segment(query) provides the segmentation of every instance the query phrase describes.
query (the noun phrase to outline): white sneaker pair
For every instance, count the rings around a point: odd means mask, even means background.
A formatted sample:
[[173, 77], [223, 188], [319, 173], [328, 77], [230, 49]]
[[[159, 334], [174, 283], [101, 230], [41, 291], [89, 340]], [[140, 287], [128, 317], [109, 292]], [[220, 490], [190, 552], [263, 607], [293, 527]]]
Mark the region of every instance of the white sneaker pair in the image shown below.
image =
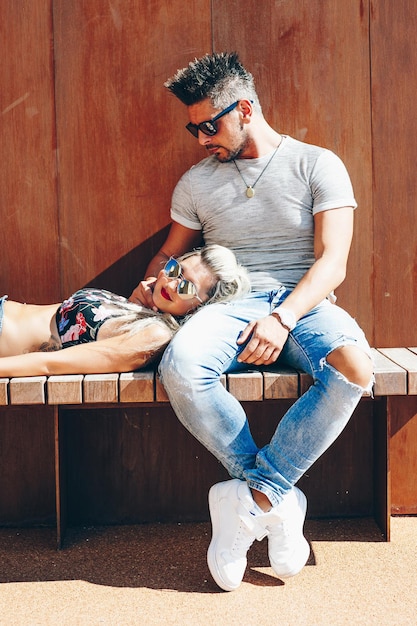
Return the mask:
[[213, 485], [209, 493], [209, 505], [212, 523], [212, 537], [207, 556], [208, 566], [215, 581], [225, 592], [237, 589], [241, 583], [247, 564], [247, 552], [255, 539], [260, 540], [268, 535], [268, 552], [271, 566], [279, 577], [284, 578], [296, 575], [304, 566], [307, 561], [310, 551], [309, 545], [302, 533], [307, 505], [305, 496], [296, 486], [285, 495], [281, 503], [266, 513], [259, 513], [246, 482], [235, 479]]

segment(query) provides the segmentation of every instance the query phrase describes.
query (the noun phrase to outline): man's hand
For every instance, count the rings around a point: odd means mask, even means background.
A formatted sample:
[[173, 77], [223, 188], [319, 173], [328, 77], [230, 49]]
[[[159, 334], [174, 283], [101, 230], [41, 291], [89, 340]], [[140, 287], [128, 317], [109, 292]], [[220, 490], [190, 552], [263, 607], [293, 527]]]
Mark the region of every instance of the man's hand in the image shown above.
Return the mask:
[[133, 291], [129, 298], [130, 301], [137, 304], [141, 304], [146, 307], [155, 311], [158, 310], [153, 301], [153, 289], [156, 282], [156, 277], [149, 277], [144, 280], [140, 282], [138, 286]]
[[238, 345], [243, 345], [247, 340], [248, 342], [244, 349], [238, 357], [238, 361], [249, 364], [260, 365], [269, 365], [273, 363], [277, 360], [286, 341], [288, 336], [288, 332], [274, 316], [270, 315], [266, 317], [248, 324], [237, 341]]

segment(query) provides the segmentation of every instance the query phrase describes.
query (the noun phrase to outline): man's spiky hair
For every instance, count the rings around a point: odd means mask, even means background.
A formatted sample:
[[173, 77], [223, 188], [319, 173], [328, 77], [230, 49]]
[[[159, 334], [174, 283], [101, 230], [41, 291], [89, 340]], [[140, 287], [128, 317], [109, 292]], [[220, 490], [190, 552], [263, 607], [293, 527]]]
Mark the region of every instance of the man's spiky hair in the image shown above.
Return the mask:
[[236, 52], [229, 53], [228, 52], [208, 54], [193, 61], [186, 67], [177, 71], [175, 75], [166, 81], [164, 85], [186, 106], [190, 106], [208, 98], [216, 108], [226, 106], [233, 101], [246, 98], [259, 104], [252, 75], [243, 67]]

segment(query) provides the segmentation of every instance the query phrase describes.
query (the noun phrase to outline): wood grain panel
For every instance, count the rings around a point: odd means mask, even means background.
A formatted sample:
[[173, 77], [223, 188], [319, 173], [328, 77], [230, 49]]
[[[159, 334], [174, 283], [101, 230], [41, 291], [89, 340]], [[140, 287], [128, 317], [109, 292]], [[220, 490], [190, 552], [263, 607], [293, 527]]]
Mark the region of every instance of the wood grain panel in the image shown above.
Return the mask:
[[180, 521], [208, 519], [207, 494], [209, 488], [214, 482], [227, 479], [227, 474], [210, 453], [201, 446], [179, 423], [170, 406], [156, 409], [133, 409], [81, 411], [74, 410], [62, 411], [61, 418], [66, 421], [67, 435], [68, 525], [88, 522], [114, 523], [118, 522], [129, 523], [152, 521]]
[[[133, 523], [151, 521], [194, 521], [208, 519], [207, 494], [211, 484], [229, 478], [223, 467], [179, 423], [170, 406], [157, 408], [81, 411], [70, 409], [61, 412], [67, 432], [68, 520], [69, 525], [89, 523]], [[357, 409], [354, 416], [336, 443], [310, 470], [300, 483], [309, 498], [309, 517], [354, 515], [372, 515], [373, 495], [372, 402], [365, 400]], [[281, 416], [291, 406], [292, 400], [266, 403], [252, 402], [245, 404], [256, 445], [262, 446], [269, 441]]]
[[[60, 182], [60, 220], [62, 232], [63, 290], [67, 294], [94, 278], [169, 223], [170, 196], [177, 179], [200, 155], [197, 143], [182, 127], [186, 122], [186, 111], [164, 88], [163, 83], [169, 76], [195, 56], [204, 53], [210, 46], [210, 0], [200, 0], [188, 5], [179, 0], [146, 2], [135, 0], [107, 3], [97, 0], [81, 3], [74, 0], [57, 0], [54, 4], [57, 112]], [[135, 284], [143, 277], [138, 273]]]
[[213, 37], [215, 50], [237, 50], [248, 69], [253, 73], [266, 119], [278, 130], [310, 143], [321, 145], [335, 151], [344, 161], [351, 176], [359, 208], [356, 213], [356, 225], [347, 278], [338, 291], [339, 302], [356, 317], [373, 343], [372, 304], [372, 179], [369, 81], [370, 64], [368, 36], [369, 26], [369, 4], [367, 0], [301, 0], [294, 2], [248, 0], [245, 4], [235, 0], [213, 0]]
[[1, 217], [0, 240], [1, 261], [0, 268], [0, 295], [7, 293], [11, 299], [37, 303], [53, 302], [59, 299], [58, 231], [56, 205], [56, 170], [53, 73], [52, 26], [50, 3], [42, 0], [18, 0], [2, 2], [0, 16], [0, 154], [1, 158], [0, 177], [0, 197]]
[[0, 446], [0, 526], [53, 524], [55, 520], [54, 452], [53, 407], [16, 407], [0, 408], [0, 423], [1, 427]]
[[391, 419], [390, 453], [391, 465], [392, 497], [392, 514], [417, 514], [417, 484], [416, 480], [417, 470], [417, 397], [412, 397], [398, 398], [389, 398], [389, 404]]
[[415, 69], [417, 64], [417, 50], [411, 33], [417, 29], [417, 4], [412, 0], [405, 0], [395, 3], [385, 0], [372, 3], [371, 41], [372, 47], [372, 138], [374, 169], [374, 221], [375, 237], [374, 308], [376, 345], [390, 347], [414, 345], [416, 340], [417, 316], [417, 223], [415, 218], [416, 210], [417, 182], [415, 171], [415, 164], [417, 160], [417, 129], [416, 102], [417, 78]]

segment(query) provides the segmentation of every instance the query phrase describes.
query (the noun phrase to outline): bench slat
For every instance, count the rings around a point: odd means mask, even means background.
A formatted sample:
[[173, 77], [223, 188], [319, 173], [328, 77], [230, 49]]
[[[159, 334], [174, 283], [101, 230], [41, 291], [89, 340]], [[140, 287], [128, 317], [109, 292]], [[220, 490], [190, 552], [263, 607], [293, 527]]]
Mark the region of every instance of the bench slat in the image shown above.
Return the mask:
[[141, 371], [139, 372], [121, 373], [119, 381], [119, 398], [120, 402], [154, 402], [154, 371]]
[[249, 372], [241, 372], [231, 373], [227, 375], [227, 387], [230, 393], [240, 401], [263, 401], [263, 377], [261, 372], [255, 371]]
[[45, 404], [46, 398], [45, 391], [47, 376], [35, 376], [33, 377], [23, 377], [10, 379], [9, 384], [9, 390], [10, 404], [14, 405], [31, 404]]
[[417, 354], [411, 350], [404, 348], [380, 348], [379, 351], [408, 372], [407, 379], [408, 384], [407, 391], [408, 395], [417, 395]]
[[290, 368], [277, 368], [276, 372], [269, 369], [267, 371], [263, 371], [264, 385], [264, 399], [295, 399], [299, 397], [299, 377], [297, 371]]
[[0, 381], [0, 406], [3, 406], [8, 404], [8, 387], [9, 379], [7, 378], [1, 378]]
[[48, 404], [82, 404], [83, 400], [83, 375], [55, 375], [49, 377], [47, 383], [47, 392]]
[[84, 399], [84, 403], [118, 403], [118, 385], [119, 375], [115, 373], [113, 374], [103, 374], [97, 375], [93, 374], [85, 375], [83, 383]]
[[407, 374], [406, 370], [399, 366], [377, 349], [372, 349], [375, 366], [375, 376], [374, 395], [377, 396], [400, 395], [407, 395]]
[[[63, 405], [101, 403], [139, 403], [168, 402], [169, 400], [157, 373], [153, 369], [119, 374], [78, 375], [25, 377], [8, 379], [0, 379], [0, 407], [9, 404], [38, 404]], [[263, 371], [251, 371], [231, 373], [221, 377], [221, 382], [239, 401], [256, 401], [282, 399], [296, 399], [306, 391], [311, 384], [311, 377], [304, 373], [276, 366]], [[375, 381], [374, 396], [407, 395], [417, 395], [417, 347], [409, 348], [384, 348], [372, 350], [375, 362]]]
[[313, 377], [308, 374], [304, 372], [299, 372], [300, 382], [300, 395], [303, 395], [313, 383]]

